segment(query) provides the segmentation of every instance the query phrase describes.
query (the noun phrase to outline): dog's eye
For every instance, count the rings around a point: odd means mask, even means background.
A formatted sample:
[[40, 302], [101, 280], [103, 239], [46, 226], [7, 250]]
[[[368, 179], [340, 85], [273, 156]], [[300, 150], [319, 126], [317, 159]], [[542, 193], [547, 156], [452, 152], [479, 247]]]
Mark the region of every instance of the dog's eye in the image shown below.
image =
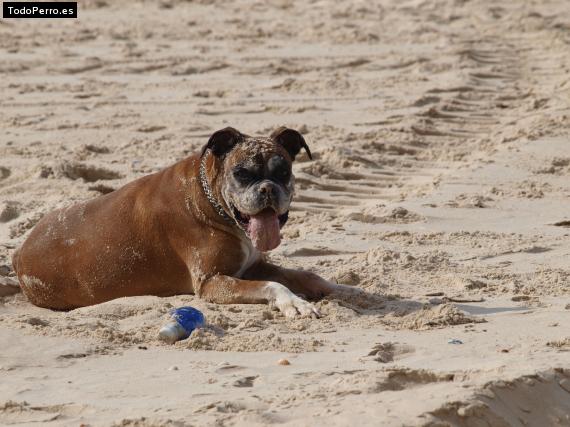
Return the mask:
[[287, 183], [291, 176], [291, 166], [281, 155], [275, 155], [270, 158], [267, 164], [268, 174], [271, 179], [277, 182], [282, 183]]
[[284, 183], [288, 181], [291, 175], [291, 171], [290, 168], [289, 168], [284, 165], [279, 165], [279, 166], [271, 171], [270, 172], [272, 179]]
[[290, 172], [288, 169], [281, 169], [277, 171], [276, 171], [275, 175], [278, 180], [283, 181], [287, 181], [289, 178], [291, 173]]
[[239, 168], [233, 172], [236, 179], [243, 182], [247, 182], [253, 180], [255, 177], [254, 173], [253, 173], [247, 169], [243, 168]]

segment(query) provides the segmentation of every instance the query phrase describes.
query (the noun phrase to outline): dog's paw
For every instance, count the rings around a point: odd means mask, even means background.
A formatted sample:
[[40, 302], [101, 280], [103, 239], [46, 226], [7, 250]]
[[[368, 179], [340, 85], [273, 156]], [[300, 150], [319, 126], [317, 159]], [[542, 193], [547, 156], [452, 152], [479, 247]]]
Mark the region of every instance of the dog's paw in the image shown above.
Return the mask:
[[297, 296], [284, 286], [275, 282], [270, 282], [267, 286], [270, 296], [270, 300], [287, 318], [302, 317], [320, 317], [320, 314], [317, 308], [312, 304]]

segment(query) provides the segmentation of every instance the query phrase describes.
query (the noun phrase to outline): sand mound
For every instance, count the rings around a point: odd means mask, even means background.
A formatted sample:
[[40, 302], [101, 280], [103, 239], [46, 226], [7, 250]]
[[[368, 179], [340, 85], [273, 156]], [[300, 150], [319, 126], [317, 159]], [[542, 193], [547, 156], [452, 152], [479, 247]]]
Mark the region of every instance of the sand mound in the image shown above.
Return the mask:
[[470, 427], [485, 425], [501, 427], [507, 427], [519, 425], [535, 425], [566, 426], [570, 424], [570, 371], [563, 369], [554, 369], [534, 375], [520, 377], [510, 381], [493, 381], [477, 392], [472, 400], [461, 402], [451, 402], [425, 416], [430, 419], [423, 425], [428, 426], [436, 426], [446, 423]]
[[401, 316], [390, 314], [385, 317], [384, 322], [389, 326], [398, 329], [424, 330], [432, 328], [442, 328], [448, 326], [459, 325], [473, 323], [483, 323], [484, 319], [471, 316], [460, 310], [454, 304], [443, 304], [435, 307], [425, 306], [420, 310]]
[[121, 173], [102, 167], [76, 162], [71, 162], [63, 161], [57, 165], [56, 174], [73, 180], [82, 179], [86, 182], [93, 182], [101, 180], [109, 180], [118, 179], [122, 177]]

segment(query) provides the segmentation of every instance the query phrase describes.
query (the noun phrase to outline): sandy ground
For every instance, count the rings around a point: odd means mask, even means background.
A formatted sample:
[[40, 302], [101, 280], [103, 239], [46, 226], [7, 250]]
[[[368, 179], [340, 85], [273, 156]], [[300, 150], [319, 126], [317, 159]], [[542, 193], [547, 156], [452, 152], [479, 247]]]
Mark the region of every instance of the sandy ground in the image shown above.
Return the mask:
[[[213, 131], [230, 124], [246, 133], [263, 135], [282, 124], [302, 130], [315, 156], [313, 161], [301, 157], [295, 166], [298, 192], [283, 244], [270, 257], [283, 265], [313, 270], [326, 277], [366, 289], [373, 296], [360, 302], [331, 298], [318, 303], [324, 318], [288, 320], [267, 306], [216, 306], [190, 296], [129, 298], [67, 312], [53, 312], [30, 305], [21, 294], [0, 298], [0, 424], [61, 426], [248, 425], [456, 425], [475, 426], [570, 425], [570, 151], [568, 138], [570, 106], [570, 8], [565, 0], [503, 2], [448, 0], [356, 1], [221, 1], [108, 2], [97, 0], [81, 3], [78, 21], [0, 20], [0, 281], [13, 275], [9, 256], [41, 216], [55, 208], [108, 192], [139, 176], [156, 171], [200, 148]], [[172, 306], [192, 305], [203, 310], [210, 325], [171, 347], [156, 340], [157, 333]], [[277, 364], [284, 357], [291, 365]]]

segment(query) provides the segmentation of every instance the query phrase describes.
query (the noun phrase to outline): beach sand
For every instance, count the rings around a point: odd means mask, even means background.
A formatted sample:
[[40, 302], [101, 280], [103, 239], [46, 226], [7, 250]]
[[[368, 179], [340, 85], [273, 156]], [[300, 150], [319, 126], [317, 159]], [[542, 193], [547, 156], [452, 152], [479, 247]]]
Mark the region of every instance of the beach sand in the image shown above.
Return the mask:
[[[287, 319], [267, 305], [211, 305], [192, 296], [126, 298], [62, 313], [31, 306], [22, 294], [0, 297], [0, 425], [109, 426], [383, 425], [475, 426], [570, 425], [570, 8], [565, 0], [526, 1], [392, 0], [383, 2], [202, 0], [141, 2], [80, 1], [78, 20], [0, 20], [0, 284], [12, 282], [11, 254], [42, 216], [53, 209], [107, 193], [140, 176], [155, 172], [201, 148], [213, 131], [230, 125], [250, 135], [265, 135], [281, 124], [301, 130], [315, 156], [312, 161], [301, 155], [294, 166], [297, 191], [282, 245], [269, 256], [280, 265], [313, 271], [333, 280], [365, 289], [371, 297], [357, 301], [335, 296], [317, 303], [322, 319]], [[210, 325], [170, 347], [156, 339], [170, 308], [189, 304], [203, 311]]]

